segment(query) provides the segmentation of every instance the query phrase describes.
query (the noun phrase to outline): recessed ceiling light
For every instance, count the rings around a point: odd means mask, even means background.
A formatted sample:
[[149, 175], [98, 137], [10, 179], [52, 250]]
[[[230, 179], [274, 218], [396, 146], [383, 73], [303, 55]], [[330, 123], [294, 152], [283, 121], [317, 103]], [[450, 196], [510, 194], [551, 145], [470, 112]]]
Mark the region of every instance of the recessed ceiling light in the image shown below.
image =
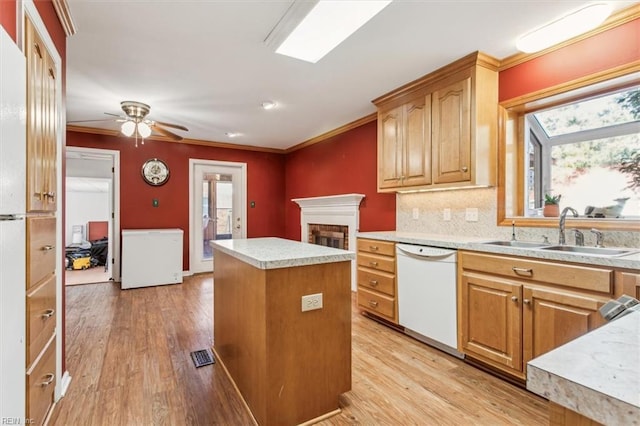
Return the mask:
[[586, 32], [600, 25], [611, 13], [611, 5], [604, 3], [595, 3], [587, 6], [528, 33], [518, 38], [516, 42], [516, 47], [521, 51], [527, 53], [531, 53], [539, 51]]
[[269, 101], [263, 101], [261, 104], [262, 108], [266, 110], [269, 110], [275, 108], [277, 104], [276, 103], [276, 102], [268, 100]]
[[226, 132], [225, 135], [230, 138], [233, 138], [241, 136], [241, 133], [237, 132]]
[[392, 0], [348, 0], [336, 1], [320, 0], [315, 2], [307, 0], [296, 0], [268, 36], [265, 41], [268, 45], [276, 47], [276, 53], [315, 63], [351, 35], [383, 9], [390, 4]]

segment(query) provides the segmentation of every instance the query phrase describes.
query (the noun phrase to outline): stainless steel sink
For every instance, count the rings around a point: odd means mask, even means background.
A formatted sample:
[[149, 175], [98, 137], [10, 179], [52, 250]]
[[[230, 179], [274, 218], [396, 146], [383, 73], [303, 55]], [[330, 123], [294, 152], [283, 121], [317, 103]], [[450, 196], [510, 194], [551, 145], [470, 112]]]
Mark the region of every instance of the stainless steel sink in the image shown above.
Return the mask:
[[583, 254], [603, 256], [619, 256], [632, 253], [636, 251], [632, 249], [617, 249], [609, 248], [589, 247], [577, 246], [558, 245], [554, 246], [540, 247], [541, 250], [559, 251], [567, 253]]
[[500, 240], [496, 241], [483, 242], [483, 244], [495, 245], [500, 246], [516, 247], [523, 248], [541, 248], [550, 245], [547, 243], [538, 242], [524, 241], [507, 241]]

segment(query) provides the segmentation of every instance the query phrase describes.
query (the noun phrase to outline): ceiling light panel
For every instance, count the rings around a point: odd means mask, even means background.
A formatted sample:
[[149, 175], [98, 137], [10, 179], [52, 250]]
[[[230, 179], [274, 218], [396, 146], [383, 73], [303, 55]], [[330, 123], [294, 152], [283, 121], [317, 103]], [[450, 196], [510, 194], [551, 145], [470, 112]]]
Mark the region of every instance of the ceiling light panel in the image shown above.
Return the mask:
[[392, 2], [384, 0], [329, 1], [320, 0], [311, 10], [277, 49], [277, 53], [303, 60], [308, 62], [315, 63], [361, 27], [383, 9]]
[[520, 37], [516, 43], [516, 47], [521, 51], [527, 53], [531, 53], [539, 51], [584, 33], [600, 25], [610, 14], [612, 9], [610, 5], [605, 3], [598, 3], [587, 6]]

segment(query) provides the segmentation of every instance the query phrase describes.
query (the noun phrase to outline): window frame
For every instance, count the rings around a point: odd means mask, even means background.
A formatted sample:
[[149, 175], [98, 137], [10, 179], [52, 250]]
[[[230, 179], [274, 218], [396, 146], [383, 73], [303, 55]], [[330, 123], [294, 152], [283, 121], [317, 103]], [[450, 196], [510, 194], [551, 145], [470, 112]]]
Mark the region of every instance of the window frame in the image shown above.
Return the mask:
[[[513, 223], [520, 226], [549, 228], [557, 227], [558, 218], [525, 217], [525, 170], [529, 167], [526, 163], [526, 133], [531, 131], [530, 125], [525, 118], [526, 114], [572, 102], [578, 101], [616, 90], [620, 90], [640, 84], [640, 64], [635, 63], [584, 77], [576, 80], [499, 103], [499, 124], [500, 128], [498, 146], [498, 183], [497, 222], [498, 226], [509, 226]], [[582, 229], [587, 228], [596, 228], [606, 230], [640, 231], [640, 220], [620, 218], [567, 218], [568, 226]]]

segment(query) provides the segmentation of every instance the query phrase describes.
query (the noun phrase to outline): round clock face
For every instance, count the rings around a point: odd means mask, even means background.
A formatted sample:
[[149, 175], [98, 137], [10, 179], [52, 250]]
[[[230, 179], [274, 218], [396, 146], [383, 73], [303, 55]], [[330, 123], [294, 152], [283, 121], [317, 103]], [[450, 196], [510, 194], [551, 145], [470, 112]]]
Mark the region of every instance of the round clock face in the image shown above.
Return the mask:
[[147, 160], [142, 167], [142, 175], [145, 181], [149, 184], [154, 186], [158, 186], [166, 183], [169, 177], [169, 170], [167, 166], [163, 161], [156, 158]]

